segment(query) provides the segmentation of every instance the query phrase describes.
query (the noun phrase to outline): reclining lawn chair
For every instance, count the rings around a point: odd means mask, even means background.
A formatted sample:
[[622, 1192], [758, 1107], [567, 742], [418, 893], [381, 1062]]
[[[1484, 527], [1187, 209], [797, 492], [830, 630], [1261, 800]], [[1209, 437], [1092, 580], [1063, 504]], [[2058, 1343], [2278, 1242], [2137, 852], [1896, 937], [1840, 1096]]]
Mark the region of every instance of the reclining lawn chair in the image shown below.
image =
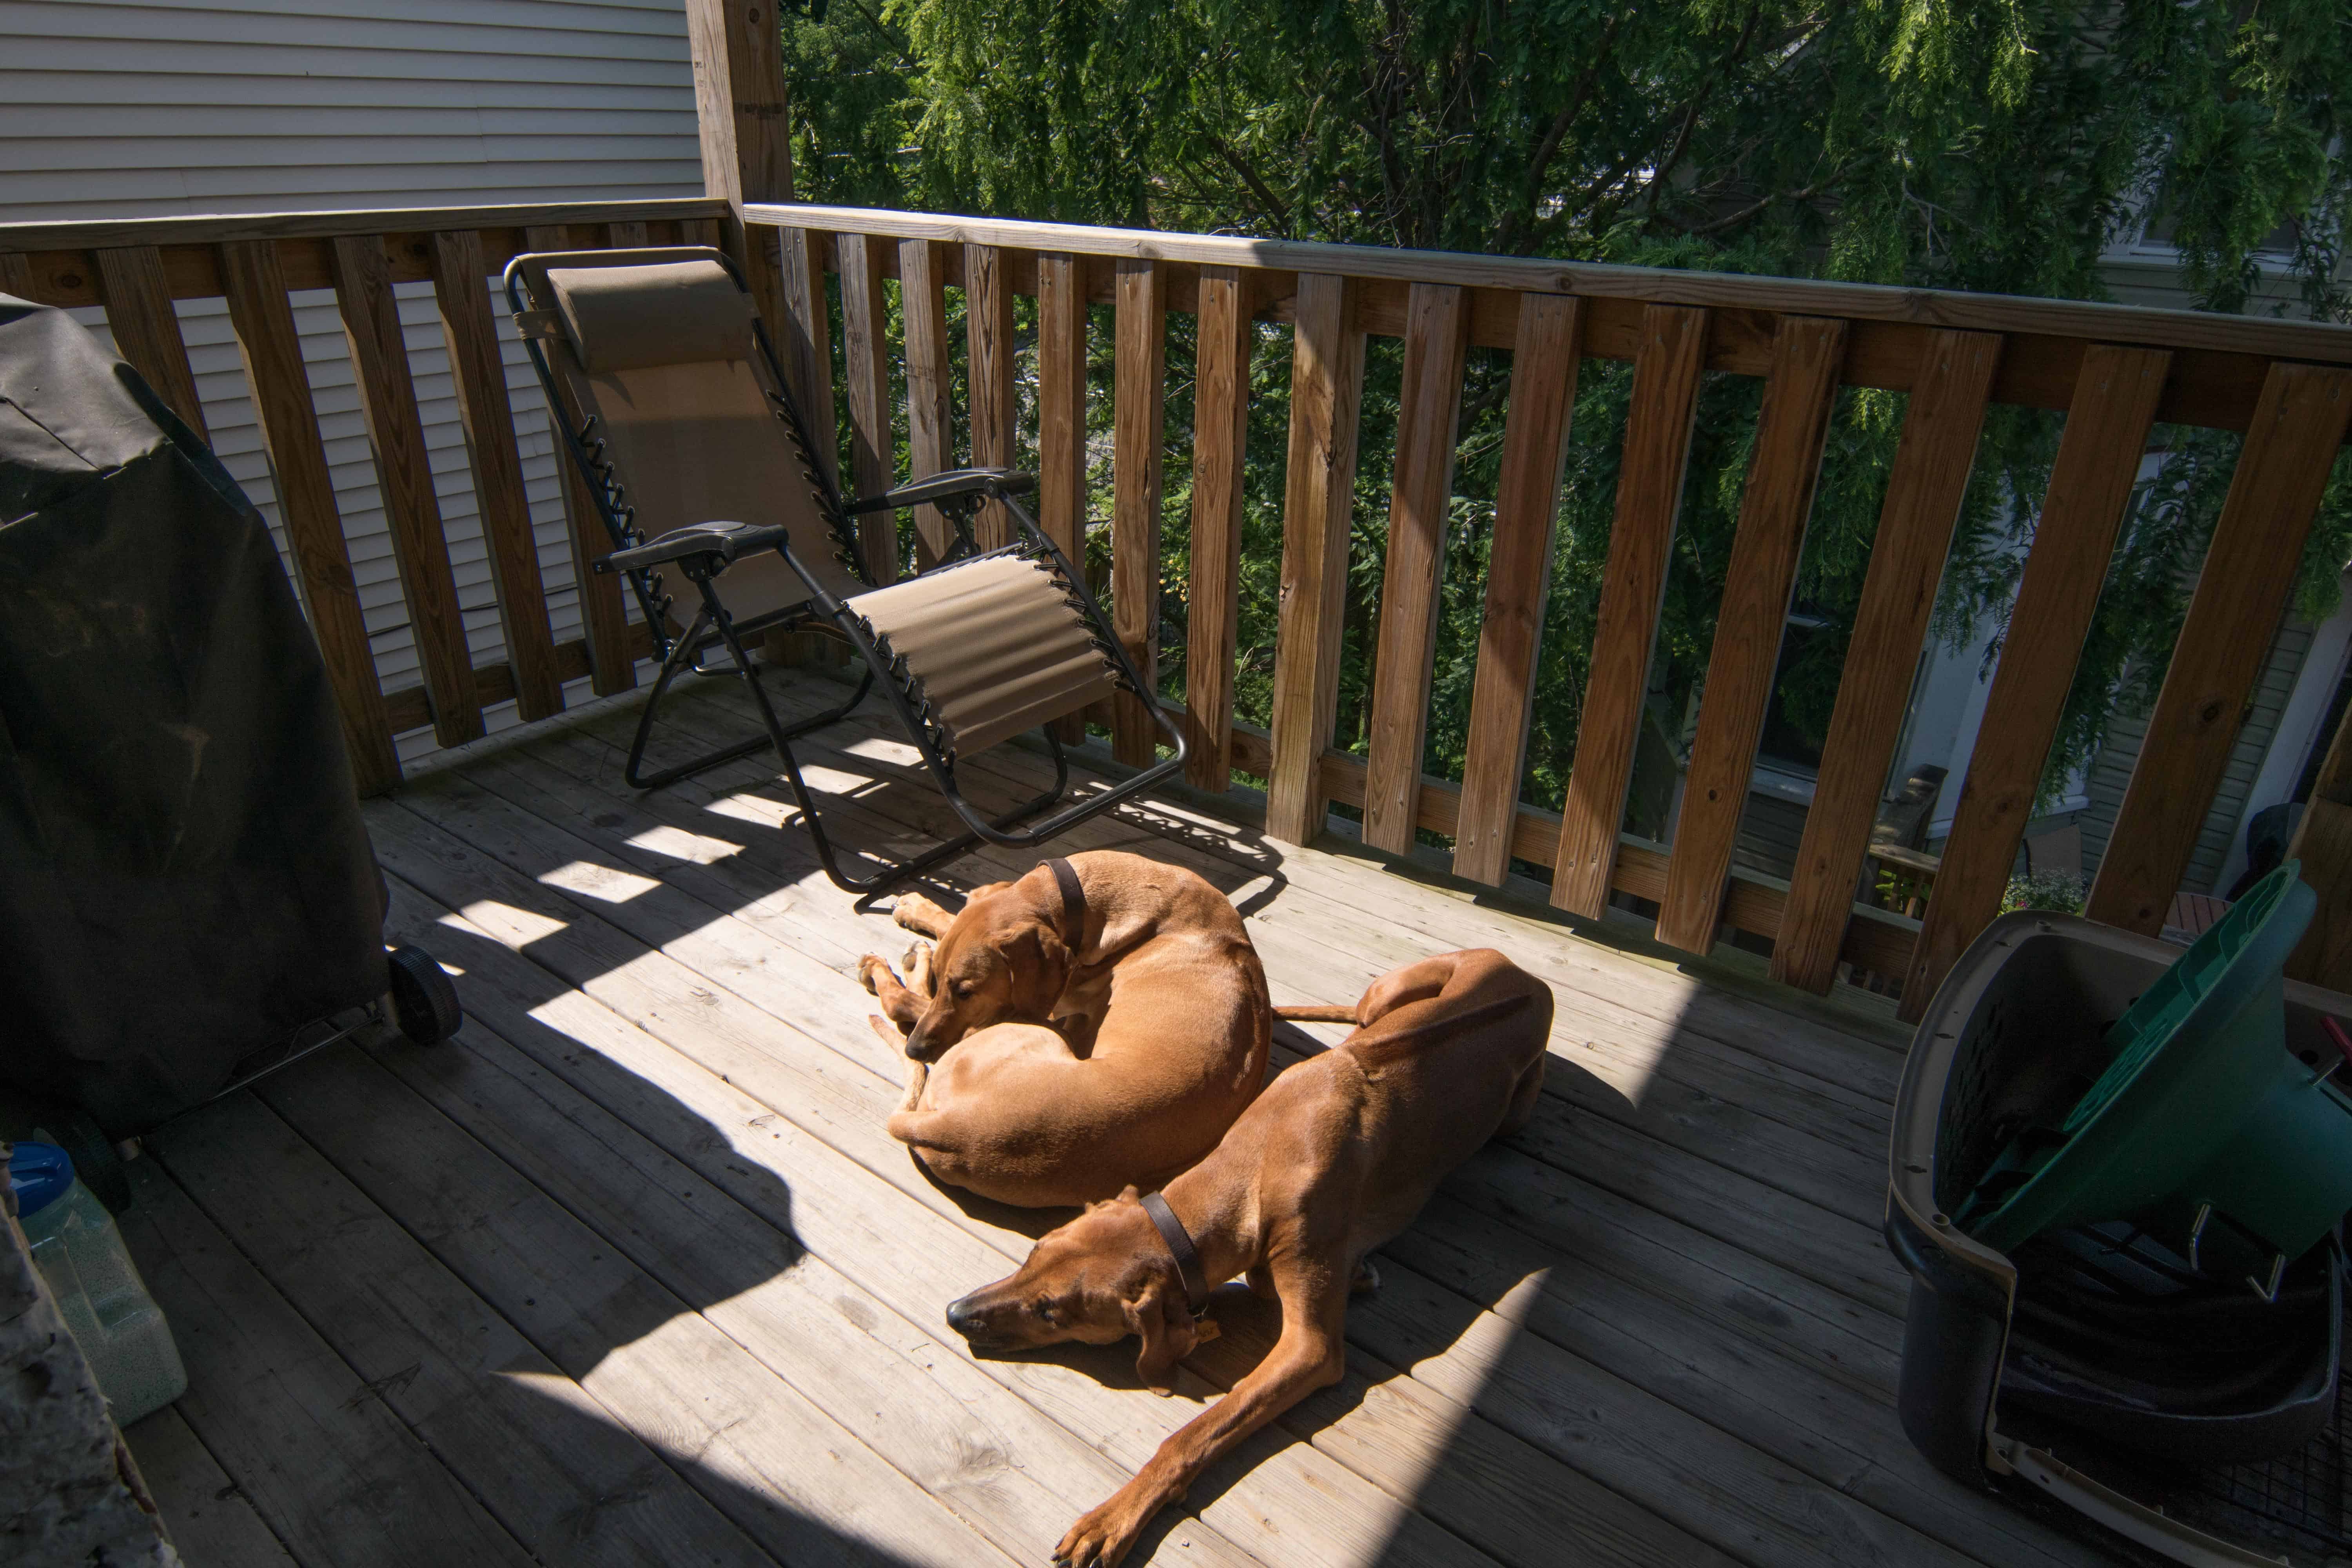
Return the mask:
[[[845, 503], [827, 477], [734, 263], [713, 248], [678, 247], [519, 255], [504, 274], [517, 323], [615, 549], [595, 569], [626, 575], [662, 663], [626, 763], [631, 784], [653, 789], [773, 744], [829, 879], [851, 893], [875, 894], [984, 841], [1022, 847], [1036, 845], [1160, 781], [1181, 766], [1185, 749], [1077, 574], [1014, 498], [1034, 487], [1032, 476], [994, 468], [946, 472], [875, 497]], [[862, 878], [844, 874], [790, 746], [793, 740], [845, 718], [877, 681], [967, 833]], [[1019, 826], [1062, 801], [1068, 763], [1050, 724], [1120, 689], [1143, 700], [1176, 756], [1030, 826]], [[681, 670], [724, 673], [703, 660], [720, 646], [751, 694], [766, 732], [646, 776], [642, 759], [661, 700]], [[850, 700], [788, 727], [779, 720], [743, 640], [761, 632], [795, 628], [835, 632], [861, 652], [867, 668]], [[1003, 815], [988, 819], [966, 802], [956, 779], [958, 761], [1041, 725], [1056, 766], [1054, 787]], [[860, 548], [854, 517], [929, 503], [953, 521], [958, 541], [941, 563], [921, 574], [880, 587]], [[970, 514], [992, 498], [1014, 520], [1016, 543], [982, 553], [971, 545]], [[695, 586], [701, 606], [681, 630], [659, 569], [672, 565]]]

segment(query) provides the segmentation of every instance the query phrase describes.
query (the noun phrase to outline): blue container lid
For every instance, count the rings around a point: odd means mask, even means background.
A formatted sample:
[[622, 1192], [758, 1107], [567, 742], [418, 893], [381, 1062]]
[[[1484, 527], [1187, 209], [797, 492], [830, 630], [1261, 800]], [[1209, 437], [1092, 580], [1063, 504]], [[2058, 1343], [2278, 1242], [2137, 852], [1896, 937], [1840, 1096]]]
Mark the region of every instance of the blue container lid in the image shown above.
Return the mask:
[[66, 1194], [76, 1178], [69, 1154], [62, 1148], [47, 1143], [26, 1142], [14, 1144], [8, 1166], [9, 1184], [15, 1195], [20, 1217], [29, 1217]]

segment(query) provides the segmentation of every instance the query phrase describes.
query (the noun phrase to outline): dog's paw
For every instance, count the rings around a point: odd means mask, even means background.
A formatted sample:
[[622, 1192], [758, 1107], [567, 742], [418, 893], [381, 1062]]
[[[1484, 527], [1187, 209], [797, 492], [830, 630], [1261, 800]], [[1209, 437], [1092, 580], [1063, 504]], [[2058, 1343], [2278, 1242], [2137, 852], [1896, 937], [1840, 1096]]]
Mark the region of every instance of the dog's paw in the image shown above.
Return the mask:
[[892, 974], [887, 961], [871, 953], [861, 956], [858, 962], [857, 977], [862, 986], [870, 994], [878, 994], [880, 980]]
[[923, 935], [937, 937], [951, 922], [952, 917], [932, 900], [919, 892], [910, 891], [900, 895], [894, 901], [892, 916], [898, 925]]
[[934, 952], [932, 944], [927, 941], [919, 941], [910, 945], [902, 961], [907, 988], [928, 1000], [933, 994], [932, 963]]
[[1135, 1517], [1137, 1511], [1123, 1491], [1083, 1517], [1069, 1530], [1053, 1552], [1053, 1562], [1060, 1568], [1116, 1568], [1135, 1542], [1148, 1516]]

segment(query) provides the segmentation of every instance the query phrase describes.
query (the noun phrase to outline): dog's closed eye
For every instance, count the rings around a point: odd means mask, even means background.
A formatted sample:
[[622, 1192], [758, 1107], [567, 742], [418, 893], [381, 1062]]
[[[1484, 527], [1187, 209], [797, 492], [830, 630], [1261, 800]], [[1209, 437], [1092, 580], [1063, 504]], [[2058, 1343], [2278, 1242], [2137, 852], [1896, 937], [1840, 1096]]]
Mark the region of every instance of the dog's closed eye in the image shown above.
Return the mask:
[[1050, 1299], [1041, 1299], [1032, 1306], [1034, 1316], [1045, 1326], [1055, 1328], [1062, 1326], [1061, 1320], [1055, 1304]]

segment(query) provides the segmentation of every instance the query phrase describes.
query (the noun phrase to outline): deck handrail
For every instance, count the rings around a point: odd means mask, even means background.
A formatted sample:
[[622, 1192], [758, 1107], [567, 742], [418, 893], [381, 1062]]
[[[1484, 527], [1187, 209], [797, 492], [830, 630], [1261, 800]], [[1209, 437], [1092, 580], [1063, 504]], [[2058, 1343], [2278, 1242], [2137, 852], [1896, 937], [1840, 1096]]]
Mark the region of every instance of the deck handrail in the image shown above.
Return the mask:
[[[830, 427], [845, 398], [853, 489], [881, 489], [898, 475], [890, 358], [903, 356], [912, 470], [944, 467], [960, 421], [976, 455], [1016, 452], [1012, 297], [1036, 298], [1040, 521], [1073, 552], [1086, 525], [1089, 305], [1113, 309], [1111, 593], [1117, 632], [1143, 670], [1156, 669], [1166, 317], [1198, 316], [1185, 713], [1195, 786], [1223, 792], [1235, 768], [1266, 778], [1269, 834], [1297, 843], [1319, 834], [1334, 800], [1362, 807], [1366, 842], [1401, 854], [1425, 830], [1451, 838], [1458, 876], [1499, 886], [1516, 861], [1551, 868], [1553, 904], [1594, 918], [1620, 893], [1657, 904], [1661, 940], [1705, 952], [1726, 924], [1772, 939], [1776, 978], [1825, 991], [1844, 963], [1900, 977], [1910, 1015], [1999, 905], [2152, 425], [2160, 420], [2244, 431], [2247, 440], [2089, 907], [2095, 918], [2153, 931], [2193, 847], [2352, 412], [2352, 328], [1987, 295], [840, 207], [748, 205], [752, 284], [814, 426]], [[487, 282], [519, 250], [730, 240], [728, 205], [702, 198], [0, 225], [0, 289], [58, 305], [102, 305], [123, 353], [200, 432], [205, 421], [173, 300], [222, 297], [239, 342], [302, 593], [335, 688], [363, 793], [398, 784], [394, 735], [430, 725], [444, 746], [481, 734], [483, 706], [512, 698], [527, 720], [561, 710], [563, 681], [586, 676], [599, 694], [627, 689], [646, 637], [626, 624], [615, 581], [581, 569], [601, 544], [576, 484], [564, 487], [586, 636], [558, 645], [551, 631]], [[1989, 405], [2065, 409], [2064, 433], [1933, 897], [1917, 922], [1854, 903], [1869, 832]], [[1785, 885], [1731, 866], [1833, 396], [1845, 384], [1910, 395], [1796, 871]], [[1678, 827], [1670, 845], [1627, 839], [1620, 830], [1702, 373], [1759, 376], [1766, 386]], [[1561, 812], [1519, 802], [1561, 471], [1582, 359], [1630, 361], [1633, 391], [1585, 709]], [[1421, 773], [1465, 350], [1508, 350], [1511, 375], [1480, 657], [1461, 782]], [[383, 691], [370, 649], [289, 295], [331, 288], [344, 322], [423, 683]], [[1266, 731], [1234, 723], [1233, 693], [1253, 321], [1291, 324], [1292, 392], [1272, 721]], [[1332, 746], [1365, 341], [1401, 338], [1404, 370], [1367, 757]], [[392, 288], [429, 280], [439, 307], [509, 652], [504, 663], [470, 660]], [[971, 396], [952, 409], [945, 290], [963, 289]], [[1105, 716], [1122, 762], [1150, 758], [1141, 710], [1124, 700]], [[901, 287], [905, 342], [892, 344], [884, 279]], [[2324, 889], [2340, 929], [2352, 886]]]

